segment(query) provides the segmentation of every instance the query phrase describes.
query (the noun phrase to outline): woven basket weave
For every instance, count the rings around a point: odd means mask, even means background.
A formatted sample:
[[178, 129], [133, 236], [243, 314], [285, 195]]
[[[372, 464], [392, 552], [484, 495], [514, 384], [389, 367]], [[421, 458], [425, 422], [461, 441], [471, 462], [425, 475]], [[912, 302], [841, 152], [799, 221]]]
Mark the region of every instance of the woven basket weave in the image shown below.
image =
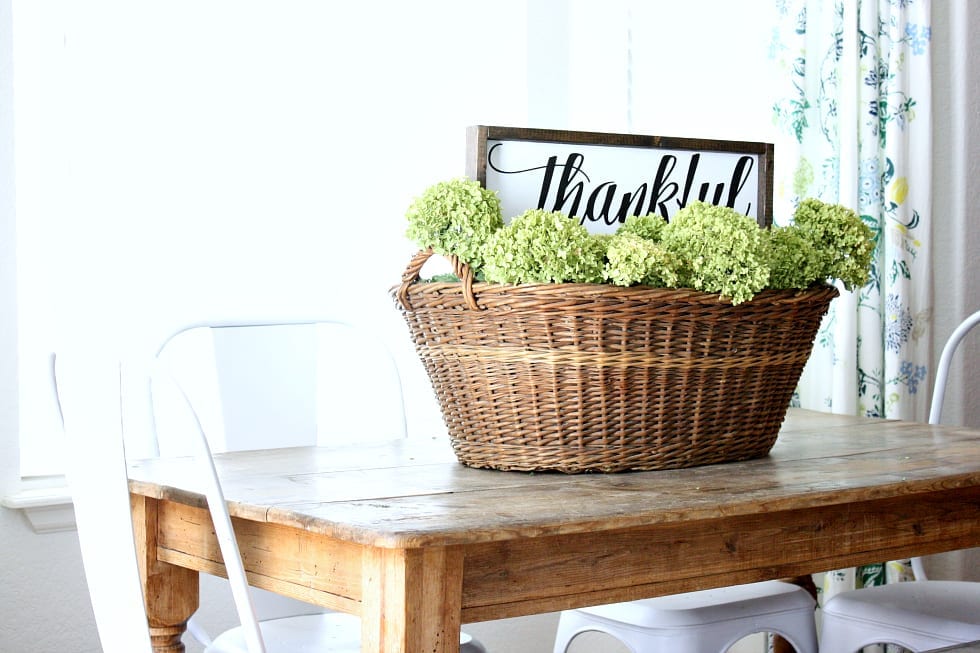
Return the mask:
[[416, 350], [431, 380], [458, 460], [469, 466], [506, 470], [579, 472], [669, 469], [748, 459], [766, 455], [773, 446], [823, 315], [838, 291], [829, 285], [805, 291], [762, 291], [752, 300], [732, 307], [715, 295], [686, 289], [624, 288], [602, 284], [533, 284], [511, 285], [475, 283], [470, 268], [450, 257], [461, 283], [415, 283], [431, 251], [414, 256], [393, 293], [409, 326]]

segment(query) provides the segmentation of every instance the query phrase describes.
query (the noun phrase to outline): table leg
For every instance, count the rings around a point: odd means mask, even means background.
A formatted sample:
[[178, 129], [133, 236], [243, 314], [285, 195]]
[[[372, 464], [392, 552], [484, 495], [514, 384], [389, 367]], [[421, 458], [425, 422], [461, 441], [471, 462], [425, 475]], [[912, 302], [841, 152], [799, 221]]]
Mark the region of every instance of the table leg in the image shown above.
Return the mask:
[[186, 649], [181, 641], [187, 621], [199, 606], [199, 584], [197, 572], [158, 561], [156, 557], [157, 511], [157, 500], [131, 494], [131, 507], [133, 516], [134, 534], [139, 557], [138, 561], [151, 637], [154, 653], [183, 653]]
[[370, 548], [365, 551], [363, 561], [362, 652], [367, 653], [458, 653], [461, 615], [463, 559], [462, 550], [454, 548], [409, 549]]

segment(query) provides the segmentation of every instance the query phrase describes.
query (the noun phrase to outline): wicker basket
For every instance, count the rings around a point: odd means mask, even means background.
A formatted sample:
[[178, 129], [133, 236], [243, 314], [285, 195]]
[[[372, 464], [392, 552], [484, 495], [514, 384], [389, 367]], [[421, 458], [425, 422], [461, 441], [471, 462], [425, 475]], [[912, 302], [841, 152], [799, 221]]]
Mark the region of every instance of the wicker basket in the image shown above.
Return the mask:
[[475, 283], [470, 268], [450, 258], [461, 283], [415, 283], [431, 252], [417, 253], [393, 293], [409, 326], [417, 352], [432, 382], [458, 460], [469, 466], [506, 470], [579, 472], [669, 469], [748, 459], [766, 455], [773, 446], [821, 320], [838, 291], [829, 285], [806, 291], [763, 291], [750, 301], [732, 307], [715, 295], [685, 289], [625, 288], [600, 284], [533, 284], [511, 285]]

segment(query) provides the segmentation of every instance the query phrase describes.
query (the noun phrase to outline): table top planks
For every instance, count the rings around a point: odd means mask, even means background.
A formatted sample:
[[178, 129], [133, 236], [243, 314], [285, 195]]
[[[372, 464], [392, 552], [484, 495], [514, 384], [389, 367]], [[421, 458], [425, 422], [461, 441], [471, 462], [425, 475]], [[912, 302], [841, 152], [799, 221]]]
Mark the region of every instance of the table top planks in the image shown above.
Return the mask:
[[[572, 475], [471, 469], [458, 463], [446, 438], [412, 439], [377, 445], [291, 448], [216, 455], [216, 462], [233, 516], [275, 523], [370, 546], [400, 548], [484, 543], [724, 518], [741, 515], [758, 515], [966, 488], [980, 488], [980, 431], [841, 416], [790, 409], [774, 449], [766, 458], [676, 470]], [[204, 501], [194, 461], [187, 458], [143, 460], [130, 465], [131, 492], [201, 507]]]

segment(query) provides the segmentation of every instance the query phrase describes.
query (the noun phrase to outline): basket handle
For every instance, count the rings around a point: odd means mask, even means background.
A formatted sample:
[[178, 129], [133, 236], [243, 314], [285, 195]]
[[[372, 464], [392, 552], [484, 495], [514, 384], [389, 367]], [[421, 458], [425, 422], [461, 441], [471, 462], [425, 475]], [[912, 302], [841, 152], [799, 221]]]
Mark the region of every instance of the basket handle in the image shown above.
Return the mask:
[[[405, 271], [402, 275], [402, 281], [396, 297], [404, 310], [412, 310], [408, 289], [420, 278], [421, 269], [428, 260], [434, 253], [431, 248], [416, 253], [410, 261]], [[467, 307], [473, 310], [481, 310], [484, 308], [477, 304], [473, 289], [474, 277], [474, 271], [469, 265], [461, 260], [455, 255], [447, 255], [443, 257], [449, 261], [453, 268], [453, 272], [461, 280], [463, 295]]]

